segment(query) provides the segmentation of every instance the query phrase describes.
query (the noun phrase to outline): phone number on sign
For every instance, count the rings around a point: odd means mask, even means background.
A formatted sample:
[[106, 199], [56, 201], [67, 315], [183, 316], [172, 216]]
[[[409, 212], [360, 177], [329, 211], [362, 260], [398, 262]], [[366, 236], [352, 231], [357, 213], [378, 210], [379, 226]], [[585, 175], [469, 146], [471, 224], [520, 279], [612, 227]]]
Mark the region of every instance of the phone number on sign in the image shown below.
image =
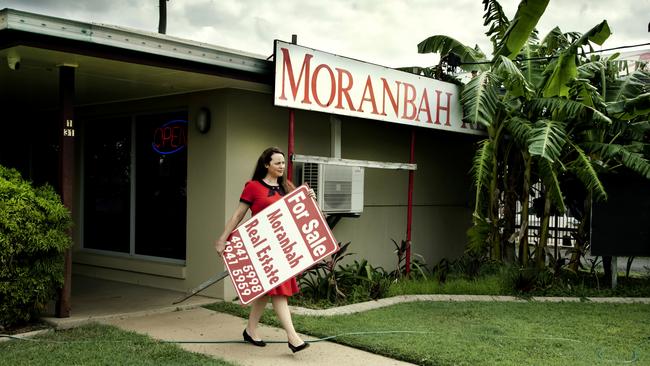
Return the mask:
[[230, 239], [230, 245], [227, 245], [224, 252], [224, 259], [231, 271], [231, 278], [240, 296], [254, 297], [263, 291], [263, 288], [246, 250], [244, 248], [244, 244], [240, 237], [233, 235]]

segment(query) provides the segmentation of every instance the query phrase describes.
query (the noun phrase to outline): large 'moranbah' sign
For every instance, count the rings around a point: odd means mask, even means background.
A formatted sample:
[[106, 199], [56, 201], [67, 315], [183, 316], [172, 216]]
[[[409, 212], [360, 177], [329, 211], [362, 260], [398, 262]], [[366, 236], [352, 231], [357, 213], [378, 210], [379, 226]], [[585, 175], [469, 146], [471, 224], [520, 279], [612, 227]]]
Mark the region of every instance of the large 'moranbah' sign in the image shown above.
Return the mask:
[[462, 120], [462, 111], [459, 101], [460, 89], [457, 85], [432, 79], [307, 48], [275, 40], [275, 82], [274, 101], [275, 105], [323, 112], [445, 130], [474, 134], [485, 134]]
[[315, 201], [310, 197], [307, 186], [301, 186], [258, 213], [232, 232], [229, 240], [230, 244], [226, 247], [223, 255], [226, 266], [241, 302], [247, 304], [329, 255], [340, 249]]

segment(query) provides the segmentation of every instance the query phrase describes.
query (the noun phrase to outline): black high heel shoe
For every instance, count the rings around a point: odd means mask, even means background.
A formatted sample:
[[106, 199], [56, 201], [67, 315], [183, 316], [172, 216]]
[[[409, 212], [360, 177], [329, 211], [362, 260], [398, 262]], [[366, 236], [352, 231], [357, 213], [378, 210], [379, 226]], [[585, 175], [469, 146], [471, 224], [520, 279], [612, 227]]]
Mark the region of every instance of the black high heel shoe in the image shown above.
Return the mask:
[[261, 347], [265, 347], [266, 345], [266, 343], [262, 340], [257, 341], [252, 338], [247, 332], [245, 328], [243, 332], [243, 337], [244, 341], [248, 342], [256, 346]]
[[288, 346], [294, 354], [295, 353], [301, 351], [309, 347], [310, 346], [309, 343], [303, 341], [303, 343], [302, 344], [298, 346], [294, 346], [289, 342], [288, 341]]

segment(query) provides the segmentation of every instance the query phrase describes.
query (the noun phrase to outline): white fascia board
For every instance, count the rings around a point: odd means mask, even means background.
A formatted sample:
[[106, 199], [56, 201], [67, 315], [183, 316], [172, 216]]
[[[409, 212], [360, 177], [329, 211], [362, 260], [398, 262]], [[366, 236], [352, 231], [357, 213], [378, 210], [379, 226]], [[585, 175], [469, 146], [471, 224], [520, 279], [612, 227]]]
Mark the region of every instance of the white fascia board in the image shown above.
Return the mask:
[[9, 28], [8, 27], [8, 23], [7, 18], [8, 18], [6, 10], [0, 10], [0, 30]]
[[273, 66], [261, 56], [215, 46], [156, 33], [146, 32], [116, 26], [94, 23], [86, 23], [48, 16], [9, 9], [0, 10], [0, 29], [11, 29], [108, 46], [175, 58], [260, 74], [269, 74]]
[[359, 160], [345, 159], [327, 157], [303, 155], [294, 154], [292, 158], [293, 162], [325, 164], [332, 165], [351, 166], [369, 168], [400, 170], [417, 170], [417, 164], [404, 163], [384, 162]]

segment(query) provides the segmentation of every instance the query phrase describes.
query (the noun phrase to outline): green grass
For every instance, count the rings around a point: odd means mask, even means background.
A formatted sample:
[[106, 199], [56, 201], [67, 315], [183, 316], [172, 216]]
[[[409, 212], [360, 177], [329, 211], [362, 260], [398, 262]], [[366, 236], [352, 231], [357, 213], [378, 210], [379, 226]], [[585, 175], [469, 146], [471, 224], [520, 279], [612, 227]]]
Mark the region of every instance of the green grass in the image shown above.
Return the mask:
[[58, 331], [35, 337], [28, 340], [14, 340], [0, 343], [0, 365], [142, 365], [208, 365], [227, 366], [232, 364], [203, 355], [186, 351], [175, 345], [160, 343], [146, 336], [121, 330], [115, 327], [104, 325], [89, 325], [68, 330]]
[[[594, 303], [480, 302], [461, 303], [453, 302], [418, 302], [399, 304], [394, 306], [346, 316], [322, 317], [293, 316], [295, 327], [300, 332], [320, 337], [356, 332], [368, 332], [407, 331], [424, 333], [384, 333], [361, 335], [345, 335], [338, 337], [334, 341], [383, 355], [422, 365], [606, 365], [628, 363], [643, 365], [650, 364], [650, 305], [636, 304], [598, 304]], [[235, 304], [219, 303], [208, 308], [247, 317], [248, 309]], [[264, 323], [279, 326], [271, 310], [267, 310], [262, 319]]]

